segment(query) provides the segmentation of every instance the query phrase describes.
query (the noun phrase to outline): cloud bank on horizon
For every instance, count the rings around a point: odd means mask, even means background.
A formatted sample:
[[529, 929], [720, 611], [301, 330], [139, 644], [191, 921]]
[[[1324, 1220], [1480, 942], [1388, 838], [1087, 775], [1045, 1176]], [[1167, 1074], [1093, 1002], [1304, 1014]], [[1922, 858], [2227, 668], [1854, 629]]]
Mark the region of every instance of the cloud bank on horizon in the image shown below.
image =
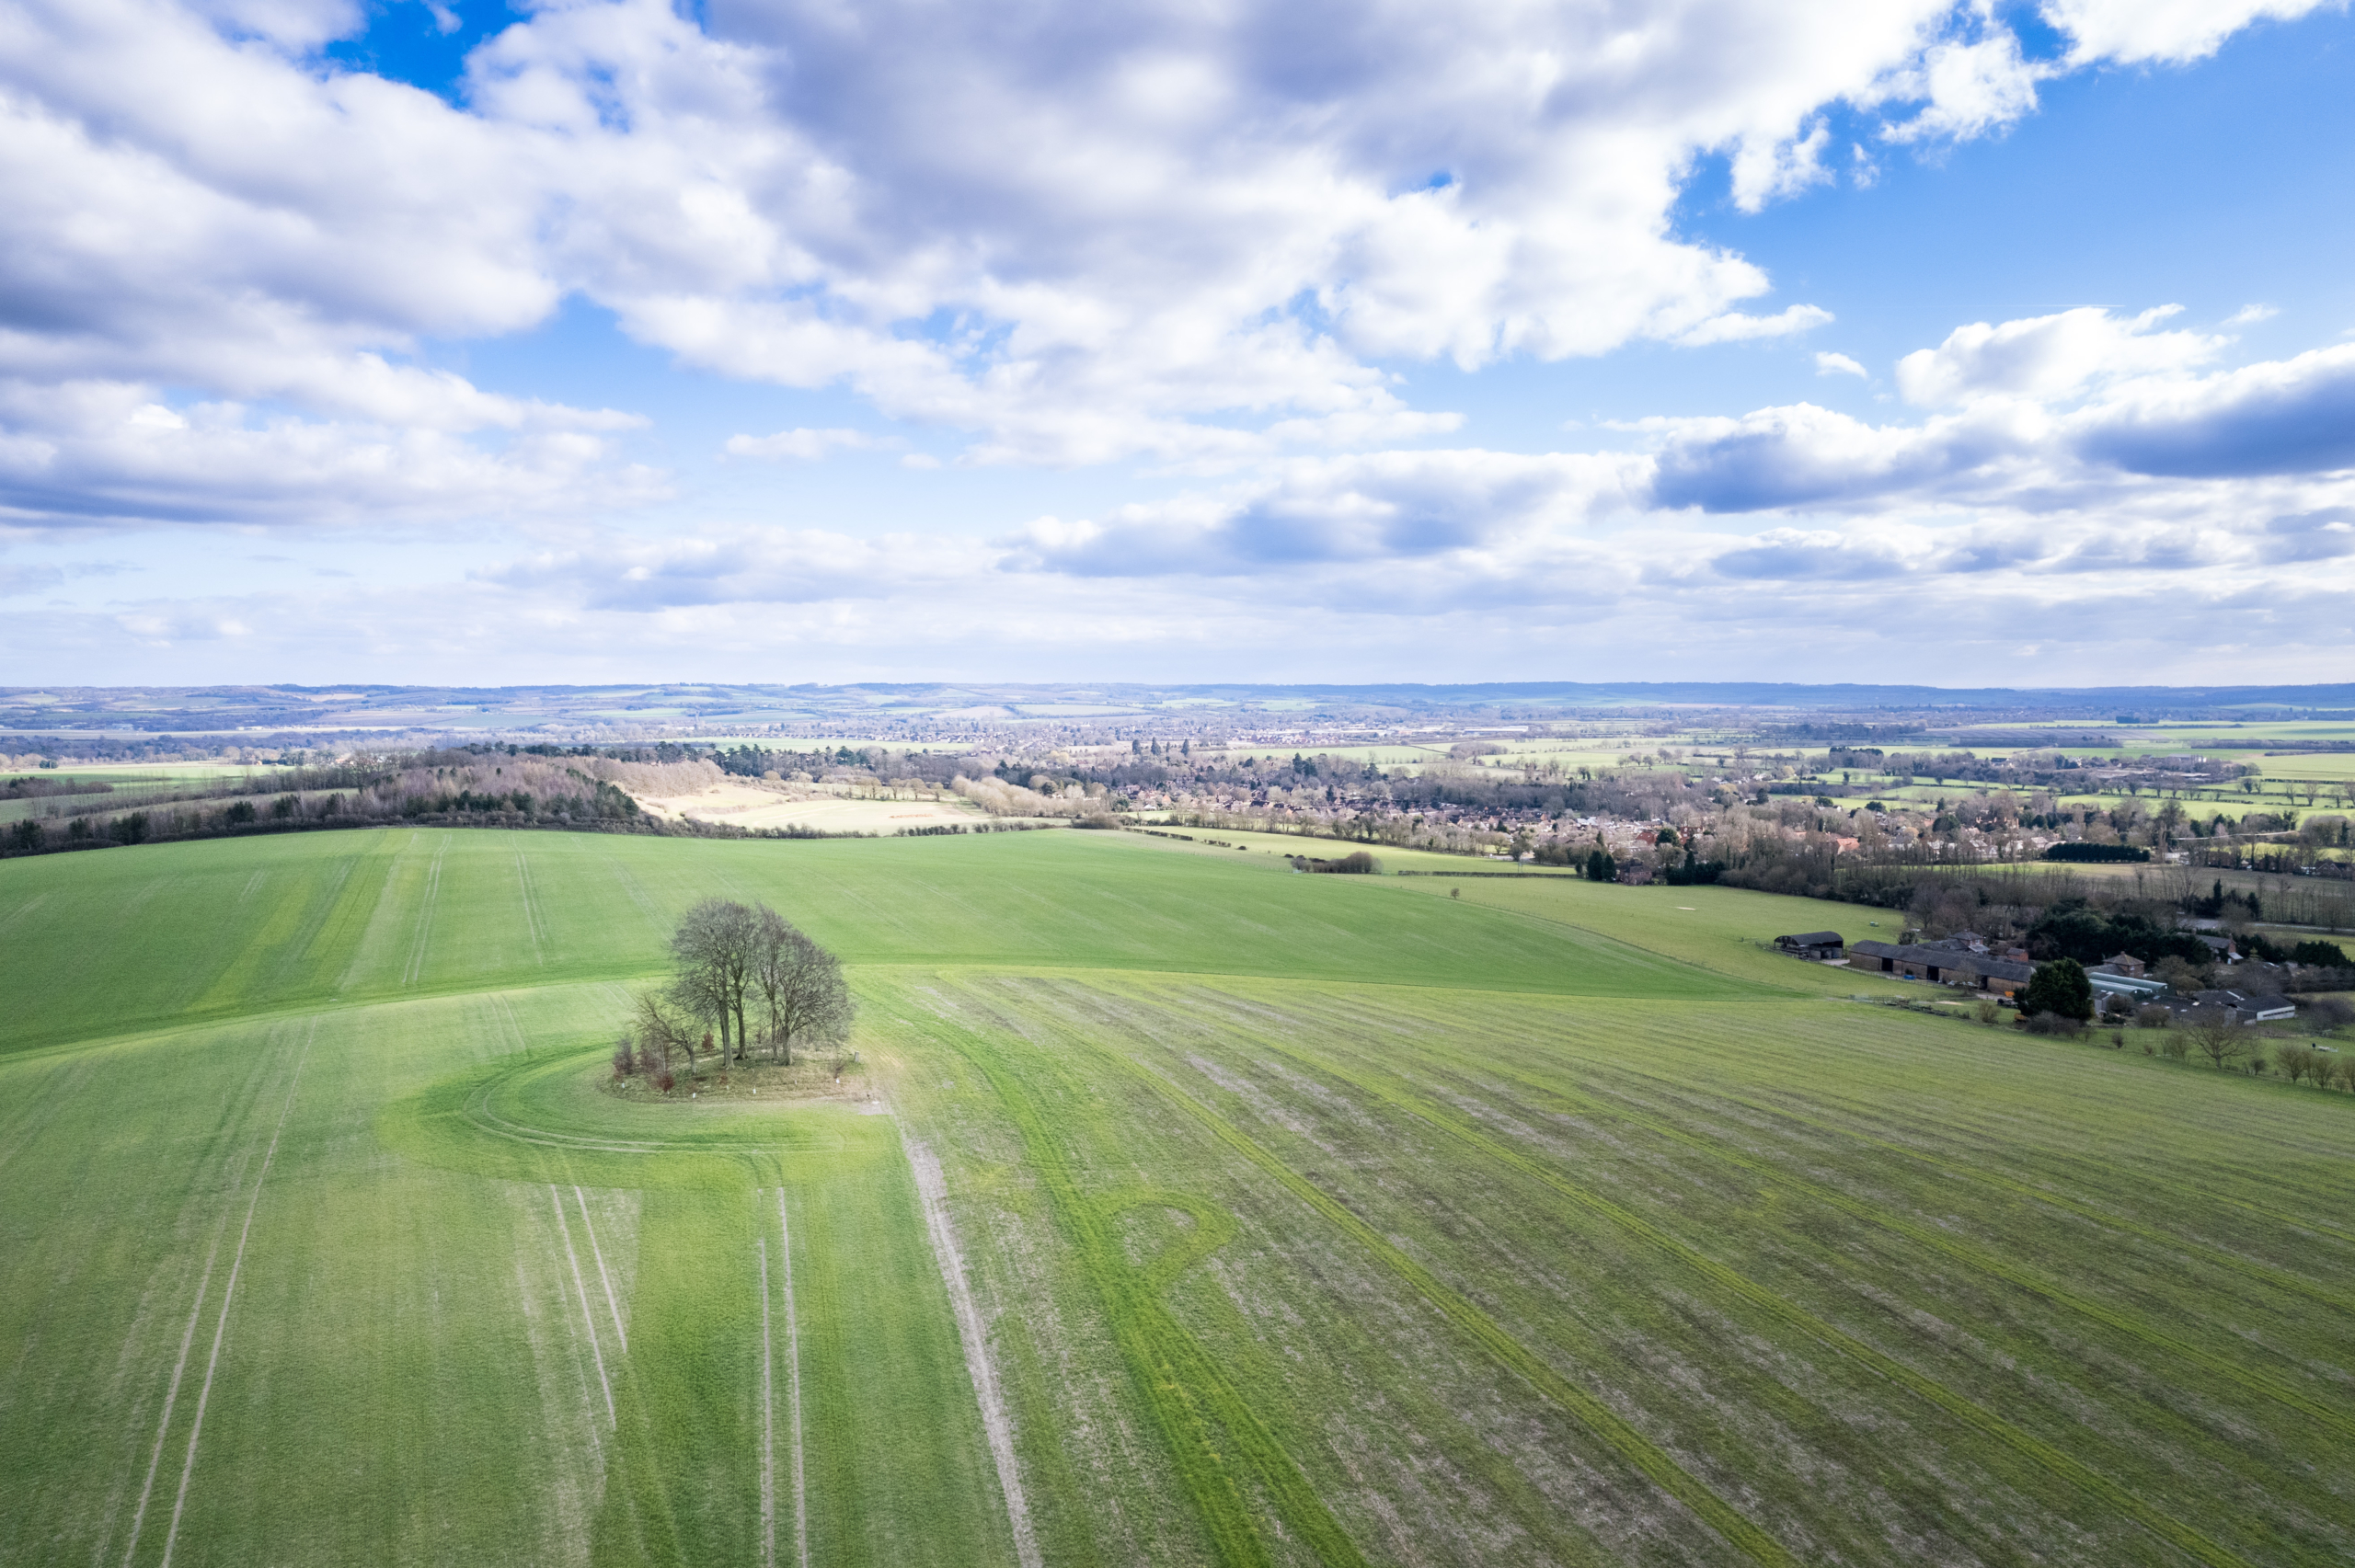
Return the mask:
[[[1712, 676], [1927, 654], [1958, 677], [2052, 682], [2213, 670], [2289, 679], [2355, 644], [2355, 347], [2328, 326], [2269, 357], [2248, 347], [2265, 306], [2203, 320], [2163, 299], [1992, 313], [1878, 363], [1841, 344], [1843, 298], [1813, 296], [1693, 219], [1706, 189], [1733, 228], [1842, 193], [1867, 215], [1890, 160], [1955, 161], [2036, 120], [2049, 93], [2108, 74], [2188, 81], [2249, 29], [2343, 14], [2325, 0], [1585, 0], [1458, 7], [1325, 4], [972, 6], [808, 0], [545, 0], [482, 19], [401, 0], [9, 0], [0, 33], [0, 646], [25, 680], [928, 674]], [[1775, 353], [1780, 397], [1727, 408], [1704, 371], [1668, 372], [1682, 403], [1571, 421], [1614, 364], [1706, 365]], [[1489, 441], [1464, 405], [1546, 394], [1548, 374], [1580, 376], [1539, 441]], [[399, 69], [401, 29], [465, 37], [454, 79]], [[578, 372], [581, 310], [632, 355], [629, 374]]]

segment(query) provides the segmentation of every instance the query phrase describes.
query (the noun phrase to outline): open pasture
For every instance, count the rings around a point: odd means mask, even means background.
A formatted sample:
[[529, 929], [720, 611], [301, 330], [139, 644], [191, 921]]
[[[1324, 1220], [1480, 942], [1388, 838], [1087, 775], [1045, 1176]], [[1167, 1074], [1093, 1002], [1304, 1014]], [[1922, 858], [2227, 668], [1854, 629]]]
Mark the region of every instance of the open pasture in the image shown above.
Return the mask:
[[[2322, 1563], [2355, 1553], [2355, 1142], [2344, 1098], [1853, 1004], [1878, 983], [1759, 949], [1780, 930], [1864, 927], [1843, 907], [1711, 888], [1622, 888], [1557, 880], [1296, 876], [1273, 857], [1088, 831], [798, 843], [387, 830], [40, 856], [0, 865], [11, 1005], [0, 1024], [0, 1562], [1067, 1562]], [[890, 1115], [833, 1100], [643, 1104], [598, 1087], [629, 987], [657, 976], [672, 920], [710, 894], [770, 902], [842, 956], [864, 1009], [856, 1038]]]

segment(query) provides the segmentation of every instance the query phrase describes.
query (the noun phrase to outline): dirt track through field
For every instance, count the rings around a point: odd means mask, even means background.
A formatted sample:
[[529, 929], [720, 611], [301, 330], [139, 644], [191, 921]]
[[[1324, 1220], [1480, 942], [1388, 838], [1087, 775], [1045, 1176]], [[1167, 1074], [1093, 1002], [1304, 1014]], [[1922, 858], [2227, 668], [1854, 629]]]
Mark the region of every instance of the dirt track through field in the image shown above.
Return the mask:
[[924, 1141], [907, 1138], [902, 1126], [902, 1144], [914, 1175], [935, 1254], [952, 1300], [968, 1368], [971, 1377], [1022, 1568], [1042, 1568], [1042, 1560], [1022, 1490], [1011, 1436], [1011, 1424], [980, 1313], [972, 1297], [948, 1211], [945, 1181], [937, 1157]]
[[584, 1276], [580, 1267], [557, 1187], [550, 1184], [549, 1192], [576, 1287], [579, 1300], [609, 1416], [609, 1424], [617, 1426], [617, 1413], [595, 1328], [592, 1310], [586, 1293]]
[[619, 1346], [625, 1354], [628, 1348], [626, 1333], [619, 1314], [617, 1301], [581, 1188], [575, 1184], [574, 1191], [606, 1298]]
[[296, 1093], [304, 1062], [319, 1024], [315, 1016], [294, 1068], [287, 1095], [262, 1164], [256, 1180], [216, 1322], [216, 1330], [190, 1434], [187, 1453], [161, 1562], [162, 1568], [168, 1568], [183, 1517], [205, 1414], [225, 1336], [225, 1330], [258, 1201]]

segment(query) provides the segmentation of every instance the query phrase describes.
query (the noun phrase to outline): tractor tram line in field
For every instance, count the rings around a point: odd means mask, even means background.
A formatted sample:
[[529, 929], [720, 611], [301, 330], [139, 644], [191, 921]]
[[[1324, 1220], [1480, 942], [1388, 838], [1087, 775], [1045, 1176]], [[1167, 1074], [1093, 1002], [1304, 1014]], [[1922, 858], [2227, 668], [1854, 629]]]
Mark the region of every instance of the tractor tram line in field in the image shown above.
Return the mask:
[[[1603, 1218], [1768, 1315], [1866, 1367], [1895, 1386], [1906, 1389], [1965, 1425], [2010, 1447], [2030, 1461], [2066, 1477], [2086, 1493], [2124, 1512], [2151, 1533], [2215, 1568], [2245, 1568], [2244, 1560], [2133, 1494], [2113, 1480], [1889, 1354], [1827, 1322], [1620, 1205], [1559, 1175], [1546, 1164], [1431, 1106], [1425, 1098], [1381, 1087], [1375, 1079], [1388, 1076], [1370, 1068], [1356, 1079], [1379, 1099], [1455, 1138], [1496, 1162], [1529, 1176], [1583, 1210]], [[1165, 1091], [1182, 1107], [1210, 1124], [1237, 1148], [1257, 1150], [1257, 1144], [1172, 1084]], [[1276, 1157], [1262, 1150], [1246, 1153], [1282, 1178], [1290, 1170]], [[2301, 1401], [2297, 1407], [2310, 1414], [2320, 1409]], [[1131, 1063], [1131, 1070], [1151, 1074], [1151, 1070]]]
[[1043, 1561], [1021, 1482], [1013, 1438], [1013, 1426], [999, 1373], [988, 1344], [986, 1327], [974, 1299], [948, 1210], [945, 1178], [937, 1157], [925, 1142], [907, 1136], [902, 1126], [902, 1145], [923, 1207], [928, 1234], [953, 1305], [965, 1356], [1012, 1530], [1020, 1568], [1043, 1568]]
[[[1766, 1162], [1736, 1152], [1723, 1144], [1610, 1103], [1556, 1085], [1544, 1085], [1498, 1063], [1488, 1066], [1533, 1091], [1590, 1114], [1619, 1117], [1657, 1136], [1754, 1173], [1870, 1226], [1888, 1230], [1975, 1271], [2155, 1349], [2180, 1356], [2230, 1380], [2237, 1380], [2346, 1439], [2355, 1439], [2355, 1421], [2260, 1368], [2221, 1356], [2044, 1278], [1972, 1245]], [[1387, 1103], [1495, 1157], [1534, 1173], [1545, 1166], [1432, 1104], [1430, 1096], [1353, 1050], [1349, 1080], [1365, 1084]], [[1337, 1075], [1338, 1068], [1278, 1037], [1270, 1043], [1319, 1070]], [[1373, 1087], [1384, 1078], [1400, 1086], [1393, 1092]], [[1442, 1047], [1425, 1046], [1434, 1059], [1449, 1055]], [[1560, 1178], [1539, 1176], [1552, 1185]]]
[[[2355, 1292], [2340, 1102], [1999, 1036], [1815, 996], [1729, 934], [1744, 920], [1792, 919], [1791, 899], [1701, 887], [1672, 915], [1613, 888], [1547, 890], [1545, 905], [1626, 912], [1611, 931], [1406, 884], [1300, 876], [1081, 832], [785, 845], [425, 831], [236, 839], [9, 863], [1, 923], [33, 969], [74, 978], [2, 1016], [0, 1469], [24, 1481], [0, 1516], [0, 1559], [167, 1568], [175, 1561], [533, 1561], [982, 1568], [1140, 1560], [1225, 1568], [1494, 1563], [2108, 1562], [2264, 1568], [2343, 1560], [2355, 1533], [2355, 1375], [2341, 1341]], [[802, 1100], [706, 1059], [666, 1094], [607, 1059], [672, 913], [709, 892], [766, 898], [841, 957], [867, 1015], [852, 1036], [883, 1072]], [[86, 1209], [152, 1162], [136, 1197]]]
[[[2337, 1289], [2277, 1265], [2180, 1232], [2165, 1230], [2052, 1188], [1890, 1139], [1843, 1127], [1781, 1104], [1718, 1090], [1724, 1102], [1920, 1164], [1945, 1181], [1979, 1185], [2004, 1196], [2040, 1204], [2114, 1231], [2251, 1278], [2338, 1311], [2355, 1314], [2355, 1293]], [[2258, 1215], [2278, 1225], [2355, 1242], [2355, 1237], [2326, 1223], [2211, 1191], [2204, 1196]], [[1723, 1145], [1676, 1133], [1655, 1113], [1630, 1112], [1616, 1102], [1595, 1101], [1594, 1106], [1717, 1155]], [[1575, 1093], [1490, 1062], [1483, 1064], [1523, 1083], [1534, 1092], [1577, 1101]], [[1614, 1068], [1672, 1093], [1683, 1086], [1622, 1062]], [[1785, 1176], [1780, 1179], [1805, 1183], [1805, 1178]]]
[[1326, 1508], [1295, 1461], [1210, 1356], [1159, 1299], [1165, 1271], [1157, 1268], [1140, 1277], [1108, 1230], [1102, 1202], [1085, 1196], [1029, 1092], [984, 1046], [952, 1036], [943, 1040], [987, 1082], [1018, 1131], [1028, 1160], [1049, 1193], [1058, 1222], [1071, 1239], [1106, 1315], [1134, 1388], [1155, 1423], [1213, 1552], [1229, 1568], [1270, 1564], [1273, 1560], [1235, 1472], [1240, 1470], [1257, 1482], [1292, 1532], [1329, 1568], [1361, 1568], [1362, 1555]]
[[202, 1427], [225, 1338], [226, 1328], [256, 1212], [300, 1083], [302, 1072], [317, 1031], [318, 1020], [315, 1017], [298, 1055], [286, 1096], [261, 1167], [257, 1174], [228, 1278], [225, 1283], [206, 1370], [190, 1425], [186, 1457], [160, 1561], [160, 1568], [169, 1568], [195, 1470]]
[[1224, 1117], [1163, 1075], [1099, 1043], [1074, 1036], [1084, 1051], [1150, 1089], [1357, 1243], [1506, 1368], [1583, 1425], [1623, 1460], [1761, 1568], [1798, 1568], [1799, 1560], [1756, 1523], [1728, 1503], [1605, 1402], [1570, 1381], [1470, 1301], [1338, 1200], [1311, 1183]]
[[[790, 1231], [786, 1188], [781, 1185], [776, 1190], [780, 1245], [778, 1251], [787, 1338], [790, 1472], [798, 1568], [809, 1568], [810, 1562], [799, 1324], [794, 1292]], [[764, 1348], [767, 1325], [767, 1298], [764, 1272]], [[764, 1350], [764, 1377], [767, 1379], [769, 1364]], [[765, 1237], [762, 1239], [765, 1257]]]
[[399, 982], [404, 990], [413, 988], [421, 982], [429, 953], [430, 943], [439, 899], [444, 857], [449, 847], [451, 834], [444, 832], [428, 866], [408, 956]]
[[572, 1241], [569, 1228], [557, 1187], [552, 1182], [547, 1188], [576, 1288], [579, 1304], [608, 1414], [609, 1425], [618, 1426], [618, 1416], [596, 1329], [594, 1316], [585, 1288], [585, 1282]]

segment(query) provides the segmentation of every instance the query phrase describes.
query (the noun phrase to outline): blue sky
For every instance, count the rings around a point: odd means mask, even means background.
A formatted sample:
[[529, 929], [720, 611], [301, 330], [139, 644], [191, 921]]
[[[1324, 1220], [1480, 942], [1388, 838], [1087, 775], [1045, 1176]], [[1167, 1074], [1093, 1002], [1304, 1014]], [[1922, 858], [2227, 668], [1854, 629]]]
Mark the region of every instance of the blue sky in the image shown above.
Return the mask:
[[12, 127], [0, 164], [14, 229], [0, 294], [0, 641], [12, 683], [468, 679], [1701, 679], [1758, 676], [2013, 683], [2330, 679], [2346, 669], [2355, 620], [2355, 19], [2308, 0], [1568, 4], [1493, 8], [1474, 27], [1354, 6], [1039, 6], [1017, 12], [646, 0], [480, 6], [312, 0], [22, 0], [0, 57]]

